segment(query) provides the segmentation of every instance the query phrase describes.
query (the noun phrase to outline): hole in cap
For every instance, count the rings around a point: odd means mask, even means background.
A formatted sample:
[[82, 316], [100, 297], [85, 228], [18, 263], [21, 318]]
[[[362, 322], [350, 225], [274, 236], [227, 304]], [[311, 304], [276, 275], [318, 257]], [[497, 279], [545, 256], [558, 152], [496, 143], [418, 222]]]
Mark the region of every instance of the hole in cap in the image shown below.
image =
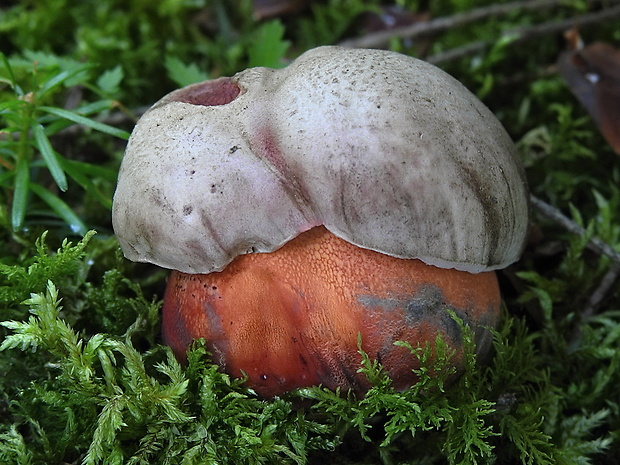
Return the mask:
[[174, 93], [173, 100], [180, 102], [196, 105], [209, 106], [216, 106], [228, 104], [234, 100], [240, 94], [241, 88], [229, 78], [221, 78], [214, 80], [205, 82], [189, 86]]

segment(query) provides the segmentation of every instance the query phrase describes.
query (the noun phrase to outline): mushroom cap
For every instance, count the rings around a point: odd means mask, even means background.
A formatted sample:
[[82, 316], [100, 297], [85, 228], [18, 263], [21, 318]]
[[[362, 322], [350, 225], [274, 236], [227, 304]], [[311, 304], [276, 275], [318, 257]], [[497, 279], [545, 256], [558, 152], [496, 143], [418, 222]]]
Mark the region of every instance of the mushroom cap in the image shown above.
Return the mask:
[[113, 226], [126, 257], [189, 273], [219, 272], [238, 255], [246, 253], [274, 251], [305, 230], [320, 225], [352, 244], [399, 258], [416, 258], [435, 266], [477, 272], [502, 268], [519, 259], [525, 241], [528, 222], [528, 196], [524, 171], [512, 141], [495, 116], [457, 80], [428, 63], [393, 52], [325, 46], [307, 51], [285, 69], [251, 68], [228, 78], [188, 86], [168, 94], [143, 115], [131, 135], [122, 164], [113, 206]]

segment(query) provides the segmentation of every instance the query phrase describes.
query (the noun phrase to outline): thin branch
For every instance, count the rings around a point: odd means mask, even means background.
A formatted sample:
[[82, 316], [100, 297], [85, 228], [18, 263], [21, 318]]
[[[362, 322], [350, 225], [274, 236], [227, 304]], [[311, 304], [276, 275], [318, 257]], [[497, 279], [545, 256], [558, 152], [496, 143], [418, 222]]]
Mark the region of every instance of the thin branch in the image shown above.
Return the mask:
[[[540, 215], [552, 221], [571, 233], [582, 237], [586, 235], [586, 229], [566, 216], [558, 209], [531, 194], [530, 196], [530, 203]], [[614, 262], [620, 264], [620, 253], [616, 251], [607, 243], [597, 237], [593, 237], [588, 240], [587, 247], [596, 253], [604, 255], [608, 257]]]
[[[574, 347], [578, 344], [583, 330], [583, 326], [588, 319], [595, 315], [603, 302], [616, 283], [620, 274], [620, 253], [615, 251], [610, 245], [598, 238], [593, 237], [588, 240], [586, 247], [599, 254], [605, 255], [610, 258], [612, 262], [608, 270], [590, 296], [585, 306], [579, 313], [579, 320], [576, 325], [569, 346]], [[542, 216], [561, 226], [569, 232], [583, 237], [586, 233], [586, 229], [563, 214], [560, 210], [538, 198], [530, 194], [530, 202], [533, 208]]]
[[598, 286], [591, 295], [589, 299], [588, 304], [581, 313], [581, 318], [585, 321], [596, 313], [605, 298], [613, 288], [620, 274], [620, 263], [615, 262], [611, 264], [609, 269], [602, 279]]
[[[344, 41], [339, 45], [357, 48], [378, 48], [386, 46], [392, 38], [411, 39], [417, 37], [431, 34], [466, 25], [486, 18], [506, 15], [521, 10], [539, 10], [562, 6], [566, 2], [562, 0], [531, 0], [527, 1], [519, 1], [502, 4], [494, 4], [451, 16], [441, 17], [428, 21], [365, 35], [365, 36]], [[619, 0], [608, 0], [608, 3], [617, 3]], [[592, 0], [588, 4], [600, 3]]]
[[586, 305], [579, 314], [579, 319], [574, 329], [572, 337], [569, 344], [570, 350], [574, 350], [578, 347], [582, 335], [584, 326], [588, 320], [596, 314], [604, 300], [615, 287], [614, 286], [620, 274], [620, 262], [613, 262], [606, 274], [605, 274], [597, 287], [591, 295]]
[[423, 58], [426, 62], [436, 65], [457, 60], [466, 56], [473, 55], [482, 52], [490, 46], [490, 42], [486, 41], [475, 41], [464, 46], [455, 48]]
[[[577, 26], [583, 27], [610, 21], [620, 17], [620, 5], [614, 7], [595, 12], [582, 15], [564, 20], [544, 23], [532, 26], [509, 30], [502, 34], [499, 38], [494, 38], [494, 42], [507, 37], [513, 38], [511, 45], [519, 44], [545, 36], [562, 32], [572, 27]], [[442, 53], [435, 54], [424, 59], [430, 63], [437, 64], [458, 59], [471, 54], [479, 53], [491, 45], [491, 41], [476, 41], [461, 47], [455, 48]]]

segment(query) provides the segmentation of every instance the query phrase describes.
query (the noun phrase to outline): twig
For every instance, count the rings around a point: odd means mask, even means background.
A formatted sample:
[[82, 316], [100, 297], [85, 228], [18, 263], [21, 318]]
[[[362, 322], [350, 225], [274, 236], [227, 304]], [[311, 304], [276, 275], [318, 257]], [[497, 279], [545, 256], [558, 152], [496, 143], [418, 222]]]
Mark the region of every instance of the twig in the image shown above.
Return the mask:
[[[512, 2], [504, 4], [494, 4], [477, 9], [449, 16], [437, 18], [429, 21], [383, 31], [344, 41], [340, 45], [349, 47], [362, 48], [379, 48], [385, 46], [393, 38], [411, 39], [415, 37], [441, 32], [453, 28], [458, 27], [487, 18], [509, 14], [518, 10], [537, 10], [561, 6], [566, 2], [562, 0], [530, 0]], [[608, 0], [608, 3], [617, 3], [618, 0]], [[589, 5], [600, 1], [589, 1]]]
[[439, 65], [438, 64], [452, 61], [481, 52], [489, 46], [490, 42], [486, 41], [475, 41], [464, 46], [451, 49], [444, 52], [438, 53], [424, 58], [425, 61], [432, 64]]
[[[582, 236], [586, 235], [586, 229], [566, 216], [558, 209], [540, 199], [533, 195], [530, 195], [530, 204], [544, 217], [551, 220], [565, 229], [570, 233]], [[608, 244], [597, 237], [593, 237], [588, 240], [586, 247], [599, 254], [607, 255], [614, 263], [620, 264], [620, 253], [616, 251]]]
[[[620, 5], [614, 7], [568, 19], [540, 24], [533, 26], [520, 28], [507, 31], [498, 38], [493, 39], [496, 41], [509, 37], [513, 38], [511, 45], [520, 44], [544, 36], [561, 32], [566, 30], [576, 25], [583, 27], [608, 21], [620, 17]], [[476, 41], [461, 47], [456, 48], [424, 58], [430, 63], [437, 64], [450, 61], [461, 58], [465, 56], [477, 53], [488, 47], [492, 43], [489, 41]]]
[[[613, 288], [620, 274], [620, 253], [616, 252], [610, 245], [596, 237], [589, 238], [586, 247], [597, 253], [605, 255], [611, 259], [612, 263], [598, 285], [592, 293], [584, 307], [579, 313], [579, 317], [570, 340], [569, 347], [575, 348], [578, 344], [583, 330], [583, 326], [588, 319], [595, 315], [606, 297]], [[530, 194], [530, 202], [540, 215], [554, 222], [573, 234], [583, 236], [587, 233], [584, 228], [567, 217], [558, 209], [538, 198]]]
[[620, 274], [620, 263], [614, 261], [607, 272], [603, 277], [598, 286], [591, 295], [586, 305], [579, 314], [579, 319], [576, 323], [570, 343], [568, 345], [571, 351], [577, 350], [583, 331], [584, 325], [590, 318], [596, 314], [603, 301], [612, 289]]
[[588, 301], [588, 304], [581, 313], [582, 320], [585, 321], [596, 313], [602, 302], [614, 285], [620, 274], [620, 263], [614, 261], [607, 272], [602, 279], [598, 286], [591, 295]]

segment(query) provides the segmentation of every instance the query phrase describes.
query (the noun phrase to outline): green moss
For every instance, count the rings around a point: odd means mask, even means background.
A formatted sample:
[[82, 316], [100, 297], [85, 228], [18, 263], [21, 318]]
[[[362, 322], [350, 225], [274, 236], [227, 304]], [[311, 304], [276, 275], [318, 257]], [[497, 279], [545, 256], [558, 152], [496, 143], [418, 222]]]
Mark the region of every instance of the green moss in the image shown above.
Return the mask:
[[[613, 394], [618, 382], [618, 312], [607, 314], [586, 325], [580, 345], [563, 355], [563, 364], [552, 363], [552, 354], [540, 352], [550, 329], [533, 333], [522, 320], [506, 315], [494, 338], [495, 355], [489, 365], [478, 365], [473, 354], [473, 340], [467, 328], [463, 328], [467, 356], [463, 374], [453, 383], [446, 382], [453, 374], [448, 347], [439, 338], [433, 353], [429, 348], [409, 347], [421, 363], [418, 384], [403, 393], [395, 391], [379, 364], [365, 356], [360, 369], [375, 385], [363, 398], [313, 387], [270, 400], [260, 399], [239, 380], [232, 380], [210, 363], [203, 344], [195, 344], [186, 367], [180, 367], [167, 348], [144, 339], [142, 331], [155, 325], [158, 304], [142, 297], [139, 287], [127, 283], [120, 270], [108, 270], [97, 286], [87, 282], [87, 247], [96, 247], [90, 235], [76, 245], [66, 243], [53, 254], [39, 241], [34, 262], [26, 269], [17, 265], [3, 268], [5, 308], [19, 304], [26, 290], [45, 286], [22, 303], [30, 316], [1, 323], [7, 331], [0, 349], [3, 421], [0, 425], [0, 463], [189, 463], [311, 463], [326, 453], [352, 464], [350, 451], [361, 450], [376, 463], [438, 463], [465, 464], [488, 463], [586, 463], [612, 445], [612, 435], [598, 432], [618, 429]], [[125, 328], [115, 327], [113, 332], [90, 333], [74, 329], [98, 311], [96, 301], [108, 302], [108, 309], [127, 306], [134, 318]], [[74, 272], [60, 276], [60, 269]]]

